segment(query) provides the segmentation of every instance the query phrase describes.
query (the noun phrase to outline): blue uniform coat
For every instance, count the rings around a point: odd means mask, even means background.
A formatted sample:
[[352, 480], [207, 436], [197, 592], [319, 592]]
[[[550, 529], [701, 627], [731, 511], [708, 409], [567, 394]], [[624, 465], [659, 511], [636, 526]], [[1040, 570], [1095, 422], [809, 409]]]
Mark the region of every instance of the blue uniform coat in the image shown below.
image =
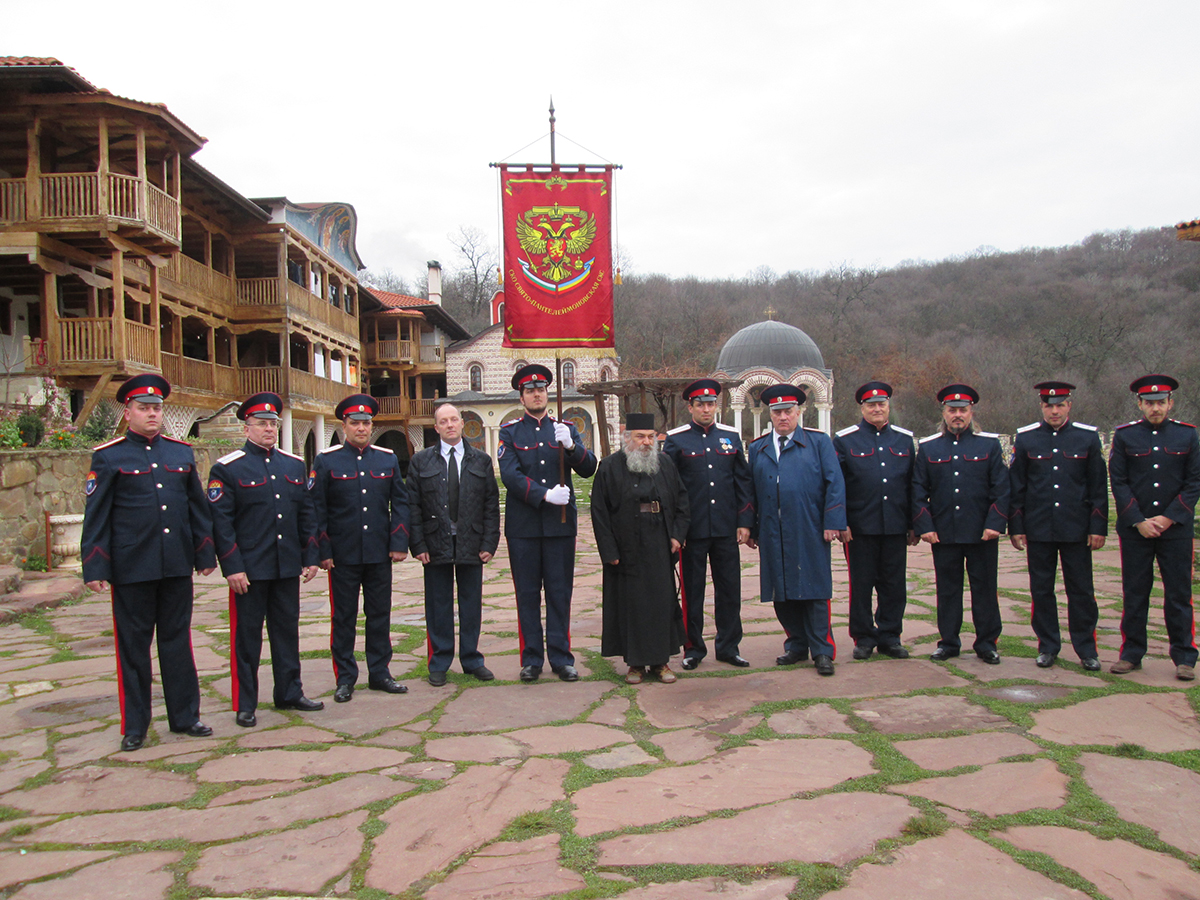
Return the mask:
[[995, 435], [971, 432], [956, 435], [940, 433], [923, 438], [919, 443], [913, 478], [913, 529], [917, 536], [936, 531], [940, 542], [952, 544], [981, 543], [985, 528], [1002, 534], [1006, 531], [1009, 502], [1009, 479], [1001, 444]]
[[318, 454], [310, 475], [316, 515], [320, 560], [333, 559], [335, 565], [361, 565], [388, 561], [390, 552], [408, 552], [408, 513], [407, 488], [401, 473], [398, 460], [392, 451], [371, 444], [360, 451], [347, 442]]
[[662, 451], [669, 456], [677, 469], [689, 496], [692, 517], [687, 539], [700, 539], [735, 536], [738, 528], [750, 528], [754, 522], [753, 488], [739, 433], [736, 428], [715, 422], [706, 428], [692, 422], [669, 432]]
[[749, 465], [754, 485], [756, 522], [751, 535], [760, 545], [761, 602], [779, 602], [791, 600], [829, 600], [832, 595], [830, 548], [823, 535], [826, 530], [843, 530], [847, 527], [844, 482], [832, 441], [821, 431], [803, 428], [795, 431], [782, 459], [777, 460], [777, 441], [773, 432], [753, 441], [749, 447]]
[[1118, 427], [1114, 434], [1109, 466], [1111, 484], [1117, 512], [1117, 529], [1122, 538], [1140, 538], [1135, 525], [1149, 518], [1162, 514], [1176, 523], [1163, 532], [1160, 538], [1179, 539], [1192, 538], [1195, 509], [1200, 492], [1200, 447], [1195, 426], [1170, 419], [1155, 427], [1144, 418]]
[[906, 534], [910, 527], [911, 484], [914, 455], [912, 433], [888, 424], [880, 431], [863, 419], [859, 424], [838, 432], [833, 441], [846, 484], [847, 508], [847, 521], [853, 535], [889, 535]]
[[[504, 533], [506, 537], [529, 538], [572, 536], [577, 533], [577, 510], [573, 488], [564, 523], [560, 507], [544, 502], [546, 492], [559, 483], [558, 445], [554, 438], [554, 418], [547, 413], [540, 421], [528, 414], [502, 425], [499, 437], [498, 457], [502, 481], [506, 487], [505, 522]], [[564, 454], [567, 469], [589, 478], [595, 473], [597, 466], [596, 456], [584, 446], [581, 437], [573, 424], [567, 423], [575, 446]], [[571, 482], [568, 474], [567, 485]]]
[[1095, 427], [1068, 421], [1057, 431], [1044, 421], [1018, 429], [1010, 471], [1010, 502], [1009, 533], [1026, 534], [1029, 540], [1040, 542], [1084, 542], [1089, 535], [1106, 535], [1108, 524], [1108, 484], [1101, 445]]

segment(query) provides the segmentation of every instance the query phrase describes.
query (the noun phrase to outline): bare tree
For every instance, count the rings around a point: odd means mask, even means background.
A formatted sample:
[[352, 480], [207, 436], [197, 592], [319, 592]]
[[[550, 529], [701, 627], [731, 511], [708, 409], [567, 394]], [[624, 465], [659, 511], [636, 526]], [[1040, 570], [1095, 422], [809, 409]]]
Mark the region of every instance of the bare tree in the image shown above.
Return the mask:
[[443, 287], [444, 299], [448, 309], [468, 322], [478, 320], [488, 311], [491, 299], [498, 286], [496, 275], [498, 264], [498, 255], [487, 234], [480, 228], [473, 226], [460, 226], [457, 231], [447, 236], [456, 251], [455, 265], [451, 266], [451, 273]]

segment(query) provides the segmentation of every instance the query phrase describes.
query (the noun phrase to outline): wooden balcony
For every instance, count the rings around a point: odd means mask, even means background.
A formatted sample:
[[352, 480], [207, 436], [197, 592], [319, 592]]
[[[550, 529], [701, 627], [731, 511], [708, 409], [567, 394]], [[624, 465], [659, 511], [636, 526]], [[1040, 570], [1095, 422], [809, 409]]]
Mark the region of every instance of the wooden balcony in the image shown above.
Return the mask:
[[[71, 318], [59, 320], [59, 362], [65, 363], [117, 361], [113, 337], [113, 320], [109, 318]], [[153, 327], [127, 321], [124, 325], [125, 351], [121, 359], [146, 367], [157, 369], [157, 343]]]
[[436, 400], [430, 399], [413, 399], [401, 397], [383, 397], [378, 399], [380, 406], [379, 417], [388, 417], [410, 419], [427, 419], [432, 420], [434, 407]]
[[[303, 314], [357, 340], [359, 336], [358, 321], [356, 317], [333, 305], [299, 285], [289, 280], [286, 284], [286, 304], [289, 309]], [[274, 277], [238, 280], [236, 290], [238, 304], [250, 306], [274, 306], [280, 304], [278, 279]]]
[[445, 358], [445, 344], [420, 345], [420, 362], [423, 364], [444, 364]]
[[233, 398], [237, 393], [238, 386], [237, 369], [206, 361], [164, 352], [162, 356], [162, 374], [174, 387], [205, 391], [227, 398]]
[[237, 290], [233, 279], [181, 253], [177, 253], [171, 256], [167, 264], [161, 271], [162, 275], [178, 284], [196, 291], [208, 297], [229, 303], [237, 302]]
[[369, 364], [384, 363], [411, 363], [413, 359], [413, 342], [409, 340], [381, 340], [379, 341], [368, 341], [365, 345], [364, 350], [366, 359]]
[[335, 405], [350, 394], [358, 392], [357, 386], [341, 383], [293, 368], [289, 372], [290, 387], [292, 396], [301, 396]]
[[100, 227], [100, 223], [87, 220], [115, 220], [144, 228], [177, 245], [180, 241], [180, 209], [178, 201], [145, 179], [113, 173], [103, 178], [98, 172], [50, 174], [40, 176], [40, 217], [30, 206], [25, 179], [0, 179], [0, 222], [73, 222], [82, 231]]

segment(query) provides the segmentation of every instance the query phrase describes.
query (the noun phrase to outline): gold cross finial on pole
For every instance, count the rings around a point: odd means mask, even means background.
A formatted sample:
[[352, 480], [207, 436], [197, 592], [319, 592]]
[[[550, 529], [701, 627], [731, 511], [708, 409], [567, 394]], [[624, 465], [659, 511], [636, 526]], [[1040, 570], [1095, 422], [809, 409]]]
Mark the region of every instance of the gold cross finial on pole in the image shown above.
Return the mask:
[[778, 313], [770, 304], [764, 312], [767, 316], [769, 320], [774, 320], [774, 316]]

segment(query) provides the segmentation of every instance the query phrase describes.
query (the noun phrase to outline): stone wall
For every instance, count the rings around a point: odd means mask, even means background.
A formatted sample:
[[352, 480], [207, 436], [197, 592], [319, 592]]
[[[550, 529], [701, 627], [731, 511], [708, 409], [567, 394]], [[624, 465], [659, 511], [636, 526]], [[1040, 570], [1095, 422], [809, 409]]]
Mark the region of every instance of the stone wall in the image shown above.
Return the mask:
[[[32, 450], [0, 451], [0, 565], [15, 564], [29, 555], [45, 556], [45, 512], [55, 515], [83, 513], [85, 503], [84, 484], [89, 470], [91, 450]], [[231, 449], [194, 447], [202, 484], [213, 459]]]

